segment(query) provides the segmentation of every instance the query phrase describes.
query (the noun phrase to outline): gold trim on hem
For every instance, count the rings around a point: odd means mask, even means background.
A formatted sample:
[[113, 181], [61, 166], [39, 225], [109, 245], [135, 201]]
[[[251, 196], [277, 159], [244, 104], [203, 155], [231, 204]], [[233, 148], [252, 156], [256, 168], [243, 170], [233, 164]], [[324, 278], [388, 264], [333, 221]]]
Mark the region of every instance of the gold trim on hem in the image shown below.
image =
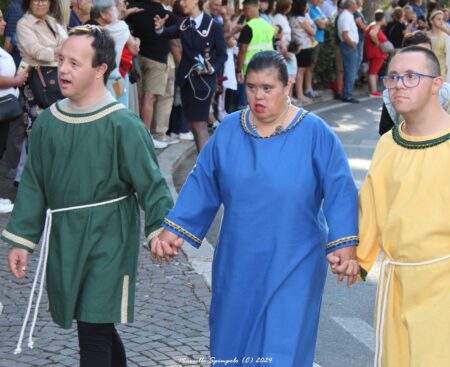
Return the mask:
[[128, 307], [129, 287], [129, 275], [125, 275], [123, 279], [122, 299], [121, 302], [121, 323], [125, 324], [128, 323]]
[[202, 244], [202, 240], [185, 229], [173, 222], [166, 218], [165, 220], [164, 218], [164, 223], [165, 223], [176, 230], [182, 233], [200, 245]]
[[2, 233], [2, 236], [10, 240], [33, 250], [36, 248], [37, 244], [34, 243], [22, 237], [16, 235], [10, 232], [5, 229]]
[[73, 124], [88, 123], [102, 118], [118, 110], [125, 109], [125, 105], [118, 103], [97, 113], [93, 115], [88, 116], [78, 117], [69, 116], [60, 112], [57, 108], [56, 103], [50, 106], [50, 111], [54, 117], [64, 122]]
[[327, 244], [326, 249], [329, 249], [343, 243], [353, 241], [359, 241], [359, 237], [357, 236], [349, 236], [331, 242]]
[[149, 242], [155, 237], [159, 235], [159, 234], [165, 229], [161, 227], [161, 228], [158, 229], [150, 233], [147, 237], [147, 242]]

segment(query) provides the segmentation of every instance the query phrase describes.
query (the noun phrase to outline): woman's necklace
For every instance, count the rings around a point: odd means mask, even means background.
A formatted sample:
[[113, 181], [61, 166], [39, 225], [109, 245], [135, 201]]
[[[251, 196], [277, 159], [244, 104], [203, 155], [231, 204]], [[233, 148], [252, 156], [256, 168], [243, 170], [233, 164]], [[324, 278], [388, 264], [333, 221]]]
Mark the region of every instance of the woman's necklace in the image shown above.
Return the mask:
[[[291, 105], [290, 101], [289, 101], [284, 111], [280, 117], [278, 117], [273, 125], [277, 125], [275, 128], [274, 132], [270, 135], [267, 137], [271, 137], [279, 134], [283, 132], [284, 131], [283, 120], [287, 114], [289, 110]], [[250, 126], [256, 131], [258, 131], [257, 125], [255, 123], [256, 118], [255, 117], [253, 113], [250, 114], [249, 122]], [[280, 122], [281, 120], [281, 124], [277, 124], [279, 120]]]

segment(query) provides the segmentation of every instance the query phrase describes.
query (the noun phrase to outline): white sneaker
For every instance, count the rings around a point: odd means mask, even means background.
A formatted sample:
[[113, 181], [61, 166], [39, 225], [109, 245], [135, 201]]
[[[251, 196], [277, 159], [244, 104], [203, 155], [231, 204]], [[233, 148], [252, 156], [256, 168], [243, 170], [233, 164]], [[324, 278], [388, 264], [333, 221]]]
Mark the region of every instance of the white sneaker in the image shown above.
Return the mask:
[[167, 148], [168, 144], [157, 140], [155, 139], [153, 139], [153, 142], [155, 149], [163, 149]]
[[154, 135], [153, 137], [154, 141], [158, 141], [158, 142], [167, 144], [168, 145], [179, 143], [179, 140], [177, 139], [171, 138], [170, 136], [166, 135]]
[[176, 133], [172, 133], [174, 132], [170, 133], [170, 137], [173, 139], [179, 139], [180, 137], [180, 135]]
[[190, 132], [182, 133], [180, 133], [179, 136], [180, 140], [190, 141], [194, 140], [194, 136], [193, 136], [192, 132], [188, 131]]
[[1, 199], [0, 206], [0, 213], [8, 213], [12, 212], [14, 206], [9, 199]]

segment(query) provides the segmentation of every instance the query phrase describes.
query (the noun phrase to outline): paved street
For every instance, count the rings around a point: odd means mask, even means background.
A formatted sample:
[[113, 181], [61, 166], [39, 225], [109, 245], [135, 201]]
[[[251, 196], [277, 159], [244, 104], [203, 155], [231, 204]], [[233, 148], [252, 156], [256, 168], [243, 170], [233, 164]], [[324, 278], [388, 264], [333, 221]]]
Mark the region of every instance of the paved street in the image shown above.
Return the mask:
[[[192, 249], [186, 249], [189, 257], [182, 255], [171, 264], [160, 266], [153, 263], [147, 250], [143, 249], [140, 257], [136, 303], [135, 323], [118, 327], [128, 352], [129, 366], [182, 366], [180, 358], [192, 361], [208, 356], [208, 324], [207, 320], [210, 294], [209, 288], [203, 277], [194, 271], [202, 268], [198, 263], [207, 267], [212, 255], [207, 251], [199, 261]], [[337, 286], [335, 276], [329, 273], [324, 297], [316, 357], [316, 364], [321, 367], [368, 367], [372, 365], [373, 351], [373, 307], [375, 296], [376, 276], [372, 275], [365, 284], [359, 284], [349, 290], [342, 286]], [[29, 274], [30, 278], [23, 281], [14, 280], [9, 274], [6, 261], [7, 247], [0, 242], [0, 300], [5, 308], [0, 316], [0, 367], [41, 366], [76, 366], [78, 362], [76, 333], [72, 330], [63, 330], [52, 323], [46, 309], [47, 298], [43, 299], [40, 316], [36, 329], [37, 338], [34, 351], [27, 349], [25, 340], [23, 353], [17, 356], [13, 354], [25, 310], [38, 253], [32, 254]], [[358, 185], [363, 181], [377, 138], [377, 128], [381, 99], [367, 99], [357, 105], [332, 102], [308, 107], [325, 119], [339, 136], [343, 143]], [[171, 174], [173, 162], [178, 161], [173, 152], [186, 150], [182, 143], [175, 145], [158, 157], [167, 177]], [[10, 197], [15, 193], [10, 188], [11, 182], [3, 178], [5, 169], [0, 161], [0, 197]], [[193, 157], [182, 164], [173, 179], [177, 187], [193, 165]], [[207, 237], [210, 243], [214, 243], [220, 223], [220, 214]], [[6, 224], [9, 215], [0, 214], [0, 231]]]

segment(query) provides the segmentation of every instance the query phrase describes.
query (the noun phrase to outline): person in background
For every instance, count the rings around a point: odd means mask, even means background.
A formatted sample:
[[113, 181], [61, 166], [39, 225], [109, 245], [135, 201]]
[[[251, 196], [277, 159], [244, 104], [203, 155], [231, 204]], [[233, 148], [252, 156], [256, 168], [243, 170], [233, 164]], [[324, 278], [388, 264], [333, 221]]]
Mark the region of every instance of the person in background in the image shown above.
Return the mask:
[[274, 40], [275, 32], [274, 27], [262, 18], [259, 11], [259, 0], [244, 0], [243, 5], [243, 13], [247, 22], [240, 33], [238, 42], [239, 50], [236, 62], [236, 72], [238, 84], [238, 93], [240, 93], [238, 110], [246, 107], [247, 101], [245, 90], [245, 83], [244, 81], [247, 65], [253, 55], [260, 51], [274, 49]]
[[404, 15], [404, 10], [400, 7], [396, 7], [392, 13], [392, 20], [388, 22], [385, 28], [384, 32], [389, 40], [393, 45], [394, 49], [398, 49], [402, 47], [403, 38], [408, 31], [403, 21]]
[[138, 59], [142, 73], [141, 80], [138, 87], [140, 95], [140, 115], [146, 126], [152, 133], [155, 147], [159, 149], [166, 148], [168, 145], [178, 143], [178, 139], [166, 135], [169, 129], [170, 115], [174, 98], [175, 63], [173, 58], [169, 57], [173, 43], [166, 38], [155, 34], [154, 18], [157, 15], [163, 18], [168, 15], [167, 26], [177, 25], [177, 17], [170, 11], [165, 8], [161, 0], [136, 1], [133, 6], [144, 10], [135, 14], [130, 15], [126, 20], [133, 35], [141, 40], [141, 45]]
[[260, 0], [259, 3], [259, 9], [260, 17], [266, 21], [270, 24], [273, 24], [271, 16], [272, 12], [272, 10], [270, 7], [271, 4], [270, 4], [269, 0]]
[[88, 22], [90, 18], [90, 12], [92, 4], [91, 0], [71, 0], [71, 7], [70, 18], [69, 23], [67, 28], [70, 30], [72, 28], [84, 24]]
[[406, 5], [403, 7], [404, 13], [404, 23], [407, 29], [407, 33], [411, 33], [417, 30], [417, 17], [411, 5]]
[[325, 41], [325, 29], [329, 23], [328, 19], [322, 12], [319, 6], [322, 0], [309, 0], [308, 4], [309, 10], [309, 15], [315, 24], [316, 28], [315, 38], [317, 45], [313, 47], [312, 52], [312, 62], [310, 67], [306, 69], [305, 76], [305, 84], [304, 95], [309, 98], [313, 99], [321, 96], [318, 92], [313, 90], [313, 76], [316, 63], [317, 64], [319, 57], [321, 45], [323, 45]]
[[357, 8], [355, 0], [343, 0], [342, 3], [343, 10], [340, 14], [337, 23], [337, 30], [340, 41], [340, 48], [343, 61], [344, 71], [344, 85], [342, 101], [352, 103], [359, 103], [359, 100], [355, 99], [353, 96], [354, 85], [358, 71], [358, 66], [359, 56], [357, 48], [359, 40], [358, 30], [353, 15]]
[[359, 57], [358, 66], [358, 71], [360, 67], [364, 57], [364, 35], [367, 25], [366, 19], [365, 18], [362, 12], [363, 2], [363, 0], [356, 0], [357, 6], [357, 10], [353, 13], [354, 17], [358, 30], [358, 35], [359, 39], [357, 48]]
[[310, 10], [307, 4], [307, 0], [298, 0], [293, 3], [290, 21], [292, 32], [292, 38], [299, 46], [300, 50], [296, 55], [298, 69], [297, 70], [295, 85], [297, 99], [304, 103], [310, 103], [312, 100], [304, 95], [304, 77], [306, 72], [312, 63], [313, 44], [317, 44], [314, 38], [316, 31], [316, 27], [309, 15]]
[[367, 28], [365, 32], [365, 49], [366, 55], [369, 65], [369, 95], [372, 97], [381, 97], [382, 95], [377, 89], [378, 73], [387, 57], [387, 54], [383, 52], [380, 45], [388, 40], [382, 29], [385, 24], [385, 15], [383, 10], [379, 9], [375, 11], [374, 20]]
[[185, 0], [180, 3], [183, 12], [186, 16], [179, 24], [164, 26], [169, 18], [169, 14], [162, 17], [156, 15], [154, 19], [155, 30], [162, 38], [173, 39], [180, 38], [182, 47], [182, 57], [177, 71], [175, 83], [180, 87], [181, 99], [184, 113], [194, 137], [198, 153], [204, 147], [208, 140], [209, 136], [207, 124], [212, 98], [216, 90], [218, 73], [220, 73], [227, 58], [223, 27], [203, 11], [203, 0]]
[[3, 47], [5, 51], [11, 54], [17, 67], [19, 66], [21, 59], [20, 53], [17, 46], [16, 33], [17, 24], [20, 19], [23, 15], [23, 11], [20, 5], [20, 0], [12, 0], [5, 10], [4, 17], [5, 22], [6, 20], [6, 26], [4, 34], [4, 43]]
[[[25, 128], [23, 115], [7, 123], [0, 124], [0, 160], [2, 156], [8, 170], [6, 177], [12, 180], [16, 175], [16, 169], [18, 165], [20, 157], [22, 143], [25, 137]], [[26, 71], [19, 71], [16, 75], [16, 67], [12, 56], [0, 46], [0, 98], [11, 94], [19, 98], [19, 88], [25, 84], [28, 76]], [[6, 24], [0, 9], [0, 38], [4, 33]]]
[[333, 20], [337, 13], [338, 9], [337, 5], [338, 1], [339, 0], [325, 0], [320, 4], [320, 8], [323, 14], [331, 21]]
[[427, 33], [427, 34], [431, 40], [432, 46], [432, 50], [435, 54], [439, 61], [441, 69], [441, 74], [443, 79], [445, 80], [447, 75], [447, 64], [446, 60], [447, 54], [450, 50], [447, 50], [447, 36], [442, 30], [444, 26], [443, 16], [443, 12], [440, 10], [435, 10], [430, 14], [430, 19], [431, 29]]

